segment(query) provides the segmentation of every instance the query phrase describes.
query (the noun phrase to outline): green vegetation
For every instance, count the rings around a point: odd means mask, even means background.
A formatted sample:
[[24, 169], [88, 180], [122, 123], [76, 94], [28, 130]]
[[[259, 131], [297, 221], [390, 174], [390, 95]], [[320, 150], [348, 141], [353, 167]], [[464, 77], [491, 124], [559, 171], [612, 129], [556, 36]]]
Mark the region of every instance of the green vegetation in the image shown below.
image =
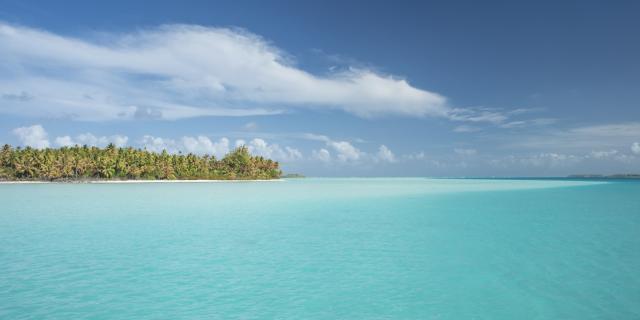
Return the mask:
[[57, 149], [14, 148], [5, 144], [0, 152], [0, 180], [27, 180], [68, 181], [101, 179], [110, 180], [172, 180], [176, 179], [191, 180], [196, 179], [227, 180], [270, 179], [280, 178], [281, 173], [278, 162], [251, 155], [246, 147], [240, 147], [226, 155], [223, 159], [219, 160], [212, 156], [199, 156], [192, 154], [170, 154], [165, 151], [157, 153], [131, 148], [119, 148], [111, 144], [104, 149], [86, 146], [64, 147]]

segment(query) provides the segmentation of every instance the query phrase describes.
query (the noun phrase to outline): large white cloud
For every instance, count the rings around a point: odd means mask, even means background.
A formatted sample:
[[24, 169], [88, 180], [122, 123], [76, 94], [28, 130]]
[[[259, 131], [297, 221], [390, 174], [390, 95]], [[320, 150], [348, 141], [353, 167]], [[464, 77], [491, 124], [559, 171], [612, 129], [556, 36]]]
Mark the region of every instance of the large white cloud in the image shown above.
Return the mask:
[[[157, 137], [150, 135], [145, 135], [139, 142], [140, 146], [154, 152], [161, 152], [165, 150], [170, 153], [176, 153], [181, 152], [199, 154], [208, 154], [221, 158], [231, 151], [231, 143], [228, 138], [222, 137], [217, 140], [213, 140], [206, 136], [185, 136], [179, 139]], [[244, 139], [239, 139], [235, 141], [235, 147], [246, 146], [249, 150], [251, 154], [279, 161], [289, 162], [303, 159], [302, 153], [297, 149], [287, 146], [282, 147], [277, 144], [272, 144], [260, 138], [254, 138], [247, 143]]]
[[303, 157], [302, 153], [297, 149], [287, 146], [281, 147], [277, 144], [269, 144], [264, 139], [256, 138], [251, 140], [247, 145], [244, 140], [240, 140], [236, 141], [236, 146], [243, 145], [247, 146], [251, 154], [263, 157], [280, 161], [294, 161], [302, 159]]
[[223, 137], [216, 141], [206, 136], [184, 136], [179, 139], [177, 139], [158, 137], [151, 135], [144, 135], [139, 142], [139, 145], [149, 151], [159, 153], [165, 150], [170, 153], [179, 153], [177, 152], [200, 154], [208, 154], [221, 158], [230, 151], [230, 142], [228, 138]]
[[[293, 107], [327, 108], [338, 109], [363, 117], [390, 115], [417, 116], [449, 116], [450, 112], [444, 96], [411, 86], [405, 79], [361, 69], [351, 69], [324, 76], [314, 75], [295, 66], [282, 51], [254, 34], [235, 29], [213, 28], [189, 25], [169, 25], [123, 34], [102, 34], [97, 41], [70, 37], [31, 28], [0, 23], [0, 112], [24, 115], [38, 115], [89, 120], [144, 118], [158, 118], [173, 119], [209, 115], [236, 116], [274, 114]], [[495, 122], [495, 116], [483, 114], [480, 119], [458, 111], [461, 120], [483, 121], [485, 117]]]
[[83, 133], [73, 138], [70, 136], [62, 136], [56, 137], [55, 141], [58, 146], [65, 146], [84, 145], [93, 146], [104, 147], [111, 143], [118, 147], [122, 147], [126, 145], [128, 141], [128, 137], [123, 135], [101, 136], [96, 136], [91, 133]]
[[50, 145], [48, 138], [48, 135], [44, 128], [40, 125], [33, 125], [31, 126], [20, 127], [13, 130], [12, 133], [17, 136], [19, 140], [22, 145], [28, 146], [39, 149], [48, 148]]
[[213, 141], [209, 138], [203, 135], [195, 137], [186, 136], [181, 139], [180, 151], [185, 151], [189, 153], [200, 154], [207, 154], [214, 155], [218, 157], [221, 157], [228, 153], [230, 149], [229, 146], [229, 139], [225, 137], [220, 138], [218, 141]]

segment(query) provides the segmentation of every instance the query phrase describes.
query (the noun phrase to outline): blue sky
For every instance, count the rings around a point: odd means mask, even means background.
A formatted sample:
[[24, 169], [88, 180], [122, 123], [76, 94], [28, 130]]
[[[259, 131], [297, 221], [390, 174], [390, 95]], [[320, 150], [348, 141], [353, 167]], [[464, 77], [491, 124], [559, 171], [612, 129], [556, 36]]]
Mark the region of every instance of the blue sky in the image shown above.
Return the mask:
[[550, 176], [589, 172], [606, 173], [640, 172], [640, 40], [639, 2], [632, 1], [497, 2], [455, 1], [448, 2], [318, 1], [199, 1], [145, 4], [141, 1], [113, 1], [96, 4], [83, 1], [46, 2], [0, 0], [0, 142], [38, 147], [84, 144], [103, 145], [110, 142], [150, 149], [214, 154], [220, 156], [240, 143], [249, 146], [252, 152], [280, 160], [285, 171], [317, 176]]

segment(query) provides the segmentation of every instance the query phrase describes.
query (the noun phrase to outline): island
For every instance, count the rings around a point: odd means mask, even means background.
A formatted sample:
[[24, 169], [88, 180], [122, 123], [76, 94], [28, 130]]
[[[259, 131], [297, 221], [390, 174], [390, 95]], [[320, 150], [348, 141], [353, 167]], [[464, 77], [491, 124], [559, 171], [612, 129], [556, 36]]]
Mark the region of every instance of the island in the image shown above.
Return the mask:
[[278, 162], [258, 156], [252, 156], [246, 146], [238, 147], [219, 160], [215, 156], [188, 154], [171, 154], [165, 150], [159, 153], [129, 147], [123, 148], [110, 144], [104, 148], [84, 145], [80, 146], [41, 149], [14, 147], [5, 144], [0, 152], [0, 181], [46, 181], [77, 182], [99, 180], [263, 180], [278, 179], [282, 174]]
[[625, 174], [614, 174], [610, 175], [596, 174], [573, 174], [568, 176], [568, 178], [594, 179], [640, 179], [640, 174], [635, 174], [627, 173]]

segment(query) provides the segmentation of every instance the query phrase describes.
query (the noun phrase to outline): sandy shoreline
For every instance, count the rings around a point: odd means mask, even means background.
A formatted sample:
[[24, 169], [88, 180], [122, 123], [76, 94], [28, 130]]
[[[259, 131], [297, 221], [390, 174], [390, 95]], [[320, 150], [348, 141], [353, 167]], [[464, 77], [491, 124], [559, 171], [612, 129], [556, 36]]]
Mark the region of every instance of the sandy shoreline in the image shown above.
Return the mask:
[[284, 182], [284, 179], [270, 179], [268, 180], [98, 180], [76, 181], [0, 181], [0, 184], [134, 184], [157, 183], [232, 183], [255, 182]]

